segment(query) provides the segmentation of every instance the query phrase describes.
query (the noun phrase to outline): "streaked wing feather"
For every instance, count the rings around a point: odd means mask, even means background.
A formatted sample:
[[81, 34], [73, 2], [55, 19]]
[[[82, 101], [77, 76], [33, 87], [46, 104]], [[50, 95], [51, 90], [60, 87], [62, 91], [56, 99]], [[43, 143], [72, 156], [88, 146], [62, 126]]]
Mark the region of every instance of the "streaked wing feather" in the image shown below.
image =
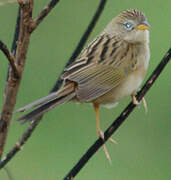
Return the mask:
[[88, 102], [93, 100], [109, 91], [113, 88], [120, 84], [120, 82], [124, 79], [125, 75], [123, 70], [114, 67], [103, 65], [97, 65], [90, 68], [84, 69], [84, 71], [80, 71], [76, 73], [70, 75], [70, 76], [68, 79], [77, 83], [78, 84], [78, 88], [76, 93], [79, 100], [83, 102]]
[[76, 93], [79, 100], [83, 102], [89, 102], [103, 95], [112, 89], [120, 84], [123, 80], [132, 70], [131, 68], [132, 64], [137, 64], [133, 57], [132, 59], [132, 54], [134, 54], [132, 45], [127, 43], [116, 36], [111, 37], [105, 34], [103, 34], [93, 41], [81, 54], [78, 60], [77, 60], [67, 68], [65, 70], [62, 77], [66, 82], [67, 80], [76, 82], [78, 85], [77, 91]]
[[105, 44], [107, 42], [111, 39], [110, 38], [104, 34], [102, 34], [98, 36], [91, 42], [89, 44], [86, 48], [84, 48], [78, 58], [73, 62], [66, 67], [65, 67], [64, 71], [61, 76], [62, 79], [67, 79], [68, 75], [74, 73], [79, 70], [88, 66], [92, 63], [97, 63], [97, 62], [100, 57], [100, 53], [101, 55], [102, 48]]

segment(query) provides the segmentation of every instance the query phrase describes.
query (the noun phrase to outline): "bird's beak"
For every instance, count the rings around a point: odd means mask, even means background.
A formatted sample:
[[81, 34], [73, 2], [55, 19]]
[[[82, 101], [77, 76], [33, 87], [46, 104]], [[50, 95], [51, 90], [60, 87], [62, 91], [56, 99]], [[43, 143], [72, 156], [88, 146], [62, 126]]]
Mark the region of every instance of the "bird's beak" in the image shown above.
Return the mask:
[[147, 21], [143, 21], [142, 23], [137, 26], [137, 30], [149, 30], [150, 28], [150, 26], [148, 22]]

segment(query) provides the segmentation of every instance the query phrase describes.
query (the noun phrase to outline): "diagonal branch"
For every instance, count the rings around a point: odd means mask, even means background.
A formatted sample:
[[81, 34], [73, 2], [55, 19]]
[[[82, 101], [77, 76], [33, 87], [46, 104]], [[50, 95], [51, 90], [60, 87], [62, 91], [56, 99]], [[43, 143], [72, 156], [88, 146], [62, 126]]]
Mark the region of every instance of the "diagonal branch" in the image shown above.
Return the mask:
[[[104, 135], [104, 142], [103, 140], [99, 138], [87, 151], [81, 158], [68, 174], [66, 176], [63, 180], [70, 180], [74, 178], [85, 165], [88, 161], [97, 151], [111, 136], [120, 126], [126, 119], [136, 106], [136, 105], [131, 102], [123, 111], [120, 115], [111, 125], [105, 132]], [[167, 64], [171, 58], [171, 47], [153, 72], [142, 88], [139, 92], [136, 97], [139, 102], [149, 90], [152, 86], [156, 80]]]
[[[29, 138], [37, 126], [40, 122], [43, 116], [41, 116], [31, 123], [27, 129], [23, 134], [21, 138], [7, 154], [1, 161], [0, 164], [0, 169], [4, 167], [15, 155], [15, 154], [21, 150], [21, 148]], [[94, 17], [92, 19], [90, 24], [89, 24], [87, 29], [81, 39], [79, 44], [81, 44], [81, 47], [79, 46], [78, 45], [74, 52], [75, 56], [77, 56], [78, 54], [76, 55], [76, 52], [79, 53], [86, 42], [86, 41], [88, 38], [100, 16], [105, 5], [106, 1], [107, 0], [101, 0], [99, 4], [99, 6], [95, 13]], [[91, 30], [87, 30], [90, 28], [91, 28]], [[70, 59], [72, 59], [71, 57]]]
[[15, 58], [11, 52], [9, 50], [5, 44], [0, 40], [0, 48], [1, 50], [4, 54], [9, 62], [10, 65], [13, 71], [14, 75], [14, 76], [17, 80], [19, 77], [19, 73], [17, 69], [17, 67], [15, 63], [16, 62]]
[[59, 1], [60, 0], [51, 0], [46, 7], [42, 10], [37, 18], [33, 21], [31, 29], [31, 32], [33, 32], [43, 20], [55, 6]]

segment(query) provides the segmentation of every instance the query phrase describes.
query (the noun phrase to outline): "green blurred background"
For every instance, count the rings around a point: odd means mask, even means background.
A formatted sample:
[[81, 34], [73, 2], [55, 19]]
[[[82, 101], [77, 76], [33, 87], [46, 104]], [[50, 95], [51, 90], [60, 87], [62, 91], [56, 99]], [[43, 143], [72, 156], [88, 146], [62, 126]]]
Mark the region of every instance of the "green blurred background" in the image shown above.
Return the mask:
[[[171, 97], [169, 93], [171, 90], [169, 64], [149, 92], [146, 97], [148, 104], [149, 111], [146, 115], [142, 106], [141, 106], [134, 111], [113, 137], [118, 142], [117, 146], [107, 143], [107, 147], [112, 159], [113, 164], [109, 165], [102, 149], [97, 152], [75, 179], [78, 180], [171, 180], [171, 119]], [[87, 104], [83, 105], [78, 105], [74, 103], [68, 103], [46, 114], [37, 129], [21, 151], [12, 159], [8, 166], [15, 180], [61, 180], [88, 148], [97, 138], [95, 117], [92, 106]], [[69, 0], [71, 1], [64, 0], [59, 2], [55, 8], [33, 34], [31, 38], [23, 80], [21, 86], [18, 97], [16, 108], [23, 106], [39, 98], [47, 95], [74, 49], [98, 5], [99, 0]], [[98, 23], [89, 39], [90, 42], [96, 35], [100, 33], [109, 21], [121, 11], [130, 8], [136, 8], [142, 10], [146, 15], [151, 25], [151, 34], [150, 38], [151, 58], [150, 65], [146, 79], [157, 65], [171, 44], [171, 13], [170, 9], [171, 5], [171, 0], [145, 0], [141, 1], [133, 0], [108, 0], [106, 6]], [[17, 3], [13, 3], [4, 6], [0, 6], [0, 38], [10, 47], [12, 41], [16, 18], [17, 10]], [[122, 100], [115, 109], [109, 109], [101, 108], [100, 114], [101, 120], [101, 126], [104, 131], [120, 113], [125, 106], [130, 102], [130, 97]], [[22, 126], [18, 123], [11, 123], [4, 155], [9, 151], [27, 127], [28, 124]], [[2, 108], [3, 98], [7, 69], [7, 61], [1, 52], [0, 57], [0, 108]], [[40, 11], [48, 2], [48, 0], [36, 0], [34, 10], [34, 17], [36, 17]], [[0, 180], [7, 180], [6, 172], [2, 170], [0, 173]]]

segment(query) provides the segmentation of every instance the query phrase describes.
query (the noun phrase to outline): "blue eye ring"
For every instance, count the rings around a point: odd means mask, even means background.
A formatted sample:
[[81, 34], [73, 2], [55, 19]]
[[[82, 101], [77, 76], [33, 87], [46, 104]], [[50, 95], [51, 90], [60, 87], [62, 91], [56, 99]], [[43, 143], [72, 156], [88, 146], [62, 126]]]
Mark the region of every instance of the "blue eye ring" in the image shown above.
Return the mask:
[[125, 23], [125, 27], [128, 29], [130, 29], [132, 26], [132, 24], [130, 23]]

